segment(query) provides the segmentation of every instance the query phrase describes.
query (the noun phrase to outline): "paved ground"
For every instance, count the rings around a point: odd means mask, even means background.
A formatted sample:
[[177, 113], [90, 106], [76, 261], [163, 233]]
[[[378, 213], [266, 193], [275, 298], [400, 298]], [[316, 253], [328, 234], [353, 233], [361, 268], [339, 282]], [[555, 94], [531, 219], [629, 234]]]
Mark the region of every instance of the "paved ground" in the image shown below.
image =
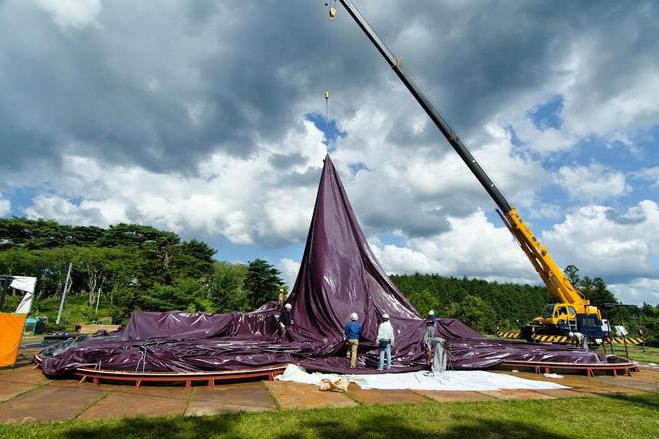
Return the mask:
[[[347, 394], [318, 391], [315, 386], [284, 382], [251, 382], [236, 384], [218, 384], [213, 390], [203, 386], [186, 389], [181, 386], [157, 386], [147, 385], [137, 389], [130, 385], [93, 384], [89, 383], [79, 384], [77, 380], [48, 380], [27, 361], [33, 352], [23, 352], [27, 355], [14, 369], [0, 370], [0, 423], [44, 422], [54, 420], [173, 415], [200, 416], [239, 411], [255, 411], [296, 408], [339, 407], [406, 402], [414, 403], [432, 400], [441, 403], [456, 401], [479, 401], [499, 399], [545, 399], [584, 396], [612, 393], [635, 394], [659, 391], [659, 370], [643, 369], [632, 377], [599, 376], [594, 378], [578, 375], [566, 375], [563, 379], [553, 380], [573, 388], [569, 390], [508, 390], [485, 392], [363, 390], [352, 384]], [[550, 380], [541, 375], [523, 372], [514, 374], [520, 377], [537, 380]]]

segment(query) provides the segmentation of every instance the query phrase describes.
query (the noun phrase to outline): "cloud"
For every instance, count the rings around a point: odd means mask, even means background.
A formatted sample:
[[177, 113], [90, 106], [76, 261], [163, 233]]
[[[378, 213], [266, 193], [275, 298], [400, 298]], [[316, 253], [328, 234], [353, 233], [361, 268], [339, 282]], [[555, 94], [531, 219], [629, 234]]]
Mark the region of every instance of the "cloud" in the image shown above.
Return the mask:
[[67, 27], [80, 29], [92, 25], [98, 26], [97, 18], [101, 11], [102, 7], [100, 0], [36, 0], [36, 3], [42, 8], [52, 14], [54, 22], [59, 26], [63, 28]]
[[659, 279], [653, 278], [646, 278], [642, 277], [633, 279], [626, 283], [616, 284], [609, 285], [610, 289], [615, 293], [617, 298], [623, 303], [641, 305], [644, 303], [648, 303], [654, 305], [659, 305]]
[[8, 214], [11, 209], [11, 202], [8, 200], [4, 198], [2, 194], [0, 194], [0, 217], [2, 217]]
[[[659, 295], [653, 290], [659, 283], [656, 261], [659, 256], [659, 240], [654, 232], [659, 226], [659, 206], [655, 201], [645, 200], [626, 210], [618, 211], [609, 207], [594, 205], [581, 208], [567, 215], [564, 221], [541, 234], [542, 240], [552, 253], [559, 266], [573, 264], [592, 277], [601, 276], [612, 281], [611, 288], [625, 303], [639, 304], [645, 301], [658, 304]], [[536, 284], [540, 282], [531, 265], [506, 229], [491, 224], [481, 211], [464, 218], [449, 218], [450, 227], [448, 231], [425, 239], [409, 239], [402, 245], [386, 245], [376, 240], [371, 241], [373, 252], [388, 273], [436, 273], [444, 275], [477, 277], [492, 280]]]
[[[320, 85], [317, 72], [324, 35], [315, 29], [313, 8], [305, 2], [287, 7], [285, 14], [264, 14], [262, 2], [253, 2], [217, 5], [212, 2], [166, 2], [158, 3], [104, 2], [101, 17], [103, 28], [88, 26], [72, 34], [61, 30], [42, 9], [29, 2], [9, 1], [0, 10], [0, 64], [6, 66], [0, 79], [0, 151], [12, 155], [0, 167], [15, 168], [27, 166], [39, 157], [58, 167], [62, 154], [90, 157], [110, 163], [140, 166], [157, 172], [170, 171], [194, 172], [197, 164], [219, 150], [244, 158], [252, 153], [259, 142], [280, 141], [301, 116], [309, 112], [305, 101]], [[45, 3], [65, 23], [82, 23], [86, 3]], [[24, 29], [30, 29], [29, 37], [25, 37]]]
[[289, 287], [289, 291], [292, 290], [294, 284], [300, 267], [300, 261], [295, 261], [289, 258], [281, 258], [279, 262], [278, 266], [282, 274], [283, 279], [288, 286]]
[[529, 213], [528, 217], [531, 219], [549, 219], [554, 220], [562, 218], [562, 210], [561, 206], [544, 202], [542, 204], [538, 203], [532, 205], [528, 207]]
[[659, 223], [659, 207], [655, 201], [645, 200], [628, 209], [618, 210], [600, 205], [591, 205], [580, 208], [566, 216], [564, 221], [543, 232], [542, 238], [561, 266], [573, 264], [589, 275], [607, 278], [623, 277], [627, 279], [634, 277], [656, 277], [657, 269], [655, 260], [659, 255], [659, 238], [656, 233]]
[[387, 272], [392, 273], [412, 273], [416, 272], [487, 278], [492, 280], [515, 279], [530, 283], [537, 282], [532, 266], [505, 227], [497, 227], [488, 221], [483, 212], [480, 211], [463, 218], [449, 218], [449, 228], [446, 232], [424, 239], [417, 238], [408, 240], [404, 246], [384, 245], [376, 242], [372, 243], [374, 253]]
[[[305, 115], [324, 113], [323, 89], [331, 88], [330, 113], [345, 136], [329, 146], [360, 221], [368, 234], [395, 233], [406, 245], [386, 250], [430, 269], [462, 272], [466, 259], [435, 256], [426, 246], [456, 236], [456, 224], [493, 209], [491, 200], [343, 9], [330, 28], [331, 51], [325, 50], [326, 12], [322, 4], [304, 0], [223, 2], [35, 1], [5, 0], [0, 10], [0, 149], [1, 192], [12, 195], [25, 187], [38, 194], [26, 211], [32, 216], [50, 216], [69, 222], [104, 224], [120, 221], [140, 221], [209, 239], [222, 235], [236, 243], [279, 246], [304, 239], [324, 151], [321, 132], [305, 123]], [[403, 61], [511, 202], [548, 227], [568, 212], [558, 231], [591, 203], [605, 210], [603, 224], [615, 216], [605, 204], [614, 200], [624, 214], [630, 178], [640, 185], [655, 183], [652, 164], [635, 176], [603, 165], [597, 151], [621, 142], [626, 158], [641, 157], [650, 146], [635, 142], [659, 121], [659, 85], [656, 31], [659, 8], [656, 2], [572, 2], [559, 8], [550, 2], [467, 2], [419, 0], [413, 8], [404, 2], [387, 0], [357, 4], [390, 47]], [[472, 252], [471, 266], [483, 276], [497, 276], [487, 253]], [[529, 276], [514, 264], [510, 270], [501, 265], [502, 276], [523, 279]], [[639, 237], [613, 238], [619, 247], [635, 246]], [[556, 197], [552, 179], [569, 191], [567, 201]], [[556, 255], [572, 255], [579, 252], [565, 242]], [[503, 233], [497, 226], [478, 223], [484, 233]], [[647, 262], [642, 271], [657, 271], [657, 267]]]
[[94, 225], [105, 226], [122, 221], [124, 215], [116, 214], [112, 215], [109, 203], [105, 203], [96, 201], [82, 201], [77, 205], [67, 199], [57, 196], [53, 196], [39, 195], [32, 200], [32, 205], [24, 210], [26, 217], [33, 219], [46, 218], [56, 219], [64, 223], [79, 225]]
[[528, 117], [517, 120], [513, 119], [511, 124], [514, 128], [516, 134], [525, 145], [532, 151], [544, 154], [560, 152], [572, 149], [579, 138], [565, 129], [553, 127], [546, 127], [540, 128]]
[[632, 187], [627, 184], [625, 176], [622, 172], [607, 169], [603, 166], [597, 163], [593, 163], [589, 165], [572, 167], [562, 166], [558, 171], [558, 182], [561, 187], [566, 190], [571, 198], [576, 200], [597, 201], [617, 198], [626, 195], [632, 191]]
[[[31, 218], [53, 218], [65, 223], [106, 225], [121, 222], [144, 223], [183, 233], [201, 236], [206, 238], [223, 235], [234, 243], [249, 244], [256, 242], [272, 245], [298, 241], [304, 237], [309, 224], [316, 184], [282, 188], [278, 187], [278, 179], [313, 168], [318, 182], [323, 148], [322, 135], [308, 120], [287, 135], [285, 145], [259, 145], [261, 152], [257, 157], [239, 158], [220, 152], [213, 154], [209, 160], [200, 164], [194, 175], [155, 172], [136, 166], [118, 166], [79, 156], [66, 156], [63, 165], [63, 175], [56, 174], [53, 181], [43, 183], [57, 188], [57, 195], [38, 195], [24, 212]], [[276, 152], [286, 151], [290, 144], [307, 146], [290, 166], [275, 168], [271, 161]], [[78, 198], [79, 202], [73, 203], [70, 198]]]
[[[191, 173], [156, 172], [136, 165], [124, 166], [89, 157], [74, 155], [65, 156], [59, 173], [37, 171], [31, 180], [53, 189], [47, 197], [37, 197], [26, 212], [30, 217], [50, 217], [64, 222], [105, 225], [123, 221], [147, 223], [177, 231], [209, 237], [224, 235], [234, 243], [276, 245], [300, 241], [304, 238], [310, 217], [325, 148], [322, 133], [308, 120], [295, 125], [279, 142], [262, 142], [253, 147], [260, 152], [242, 158], [220, 150], [196, 166]], [[492, 205], [485, 192], [455, 154], [433, 148], [422, 149], [419, 157], [410, 157], [406, 150], [385, 140], [386, 131], [381, 129], [389, 120], [384, 117], [376, 123], [359, 112], [346, 120], [346, 125], [357, 134], [338, 141], [333, 155], [360, 220], [369, 233], [396, 231], [411, 237], [429, 237], [448, 229], [447, 216], [461, 217]], [[519, 200], [531, 199], [534, 190], [547, 174], [537, 162], [516, 152], [505, 129], [492, 124], [485, 143], [475, 150], [475, 155], [493, 170], [501, 187]], [[355, 175], [351, 170], [351, 165], [357, 161], [365, 165]]]
[[632, 173], [632, 177], [643, 180], [649, 183], [651, 187], [655, 188], [659, 187], [659, 166], [644, 168], [636, 172]]
[[[193, 172], [197, 163], [219, 148], [233, 155], [249, 155], [259, 140], [278, 141], [301, 114], [322, 111], [322, 93], [326, 77], [332, 89], [332, 114], [340, 121], [368, 105], [386, 111], [392, 122], [386, 138], [409, 146], [439, 142], [437, 132], [342, 9], [331, 33], [332, 51], [325, 52], [325, 11], [320, 4], [301, 0], [276, 4], [277, 14], [263, 13], [271, 7], [259, 0], [221, 4], [200, 1], [152, 3], [42, 0], [38, 3], [7, 1], [0, 12], [0, 62], [4, 67], [0, 87], [0, 132], [3, 136], [2, 148], [13, 148], [12, 159], [5, 166], [23, 165], [38, 156], [56, 162], [61, 153], [98, 157], [105, 161], [139, 165], [156, 171], [181, 170]], [[607, 136], [630, 128], [641, 129], [655, 123], [659, 109], [656, 46], [653, 38], [658, 6], [652, 2], [640, 1], [621, 9], [616, 1], [595, 5], [580, 3], [557, 9], [551, 3], [469, 4], [430, 1], [420, 2], [413, 8], [392, 0], [373, 4], [363, 1], [360, 7], [396, 53], [400, 54], [463, 137], [479, 137], [490, 122], [521, 127], [529, 110], [557, 95], [563, 96], [561, 132], [546, 130], [534, 133], [528, 145], [551, 150], [566, 149], [573, 139], [589, 136]], [[60, 27], [77, 30], [76, 39]], [[31, 28], [29, 37], [21, 30]]]
[[[411, 237], [426, 237], [448, 230], [447, 216], [467, 216], [480, 209], [492, 209], [493, 202], [459, 157], [445, 144], [437, 144], [437, 138], [420, 140], [413, 146], [391, 142], [391, 132], [395, 130], [395, 116], [365, 104], [363, 109], [344, 119], [344, 127], [348, 135], [336, 143], [336, 150], [333, 155], [344, 174], [348, 193], [359, 217], [369, 234], [387, 232], [399, 232]], [[504, 193], [522, 205], [532, 202], [534, 191], [545, 182], [549, 175], [537, 161], [516, 149], [511, 140], [511, 132], [492, 122], [485, 129], [485, 133], [474, 142], [473, 153]], [[411, 116], [404, 121], [410, 131], [420, 131], [417, 116]], [[360, 164], [359, 171], [352, 175], [350, 164]]]

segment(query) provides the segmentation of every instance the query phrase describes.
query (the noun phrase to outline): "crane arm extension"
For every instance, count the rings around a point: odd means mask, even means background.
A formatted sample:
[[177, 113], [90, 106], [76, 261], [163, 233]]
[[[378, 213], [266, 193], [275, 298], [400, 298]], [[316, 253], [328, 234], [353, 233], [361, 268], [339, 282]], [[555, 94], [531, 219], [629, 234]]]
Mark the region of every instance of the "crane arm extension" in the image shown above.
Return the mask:
[[494, 201], [503, 214], [499, 212], [502, 219], [521, 247], [553, 296], [563, 302], [572, 304], [581, 312], [588, 312], [589, 302], [575, 289], [550, 256], [547, 250], [538, 240], [522, 220], [490, 178], [427, 96], [408, 73], [406, 68], [399, 58], [395, 57], [360, 12], [354, 5], [351, 0], [338, 0], [391, 67], [399, 78], [421, 106], [456, 152], [462, 159]]
[[531, 230], [523, 221], [514, 208], [512, 210], [504, 214], [497, 210], [497, 212], [504, 223], [516, 240], [542, 279], [553, 297], [557, 298], [560, 302], [573, 304], [579, 313], [594, 313], [600, 315], [597, 311], [590, 309], [589, 301], [580, 292], [574, 288], [568, 279], [551, 257], [547, 248], [536, 238]]
[[511, 207], [503, 195], [450, 126], [434, 105], [408, 73], [407, 69], [403, 64], [400, 59], [394, 56], [363, 16], [350, 0], [339, 0], [344, 7], [392, 68], [398, 77], [412, 94], [451, 145], [503, 212], [509, 212]]

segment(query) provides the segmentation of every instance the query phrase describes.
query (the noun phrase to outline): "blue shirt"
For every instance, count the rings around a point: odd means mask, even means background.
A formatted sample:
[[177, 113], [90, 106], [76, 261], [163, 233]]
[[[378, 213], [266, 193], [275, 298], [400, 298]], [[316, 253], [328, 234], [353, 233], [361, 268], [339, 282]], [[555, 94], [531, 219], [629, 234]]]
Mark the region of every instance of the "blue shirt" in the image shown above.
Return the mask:
[[357, 340], [361, 337], [362, 327], [360, 323], [355, 321], [350, 321], [345, 325], [344, 329], [347, 339], [352, 340]]
[[291, 325], [292, 321], [290, 312], [288, 309], [284, 308], [279, 318], [279, 322], [287, 326]]

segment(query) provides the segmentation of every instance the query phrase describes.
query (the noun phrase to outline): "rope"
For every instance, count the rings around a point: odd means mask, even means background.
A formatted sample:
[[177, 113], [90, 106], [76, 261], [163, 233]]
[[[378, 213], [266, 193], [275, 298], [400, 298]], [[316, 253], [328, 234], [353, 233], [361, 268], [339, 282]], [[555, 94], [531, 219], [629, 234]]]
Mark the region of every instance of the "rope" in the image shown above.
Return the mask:
[[[331, 139], [329, 135], [330, 117], [330, 109], [329, 105], [330, 93], [329, 85], [330, 79], [329, 66], [329, 62], [326, 57], [324, 77], [325, 87], [324, 95], [325, 103], [325, 126], [326, 148], [326, 152], [329, 152]], [[325, 35], [325, 56], [330, 52], [330, 30], [331, 24], [336, 18], [336, 0], [330, 0], [325, 3], [328, 15]]]

